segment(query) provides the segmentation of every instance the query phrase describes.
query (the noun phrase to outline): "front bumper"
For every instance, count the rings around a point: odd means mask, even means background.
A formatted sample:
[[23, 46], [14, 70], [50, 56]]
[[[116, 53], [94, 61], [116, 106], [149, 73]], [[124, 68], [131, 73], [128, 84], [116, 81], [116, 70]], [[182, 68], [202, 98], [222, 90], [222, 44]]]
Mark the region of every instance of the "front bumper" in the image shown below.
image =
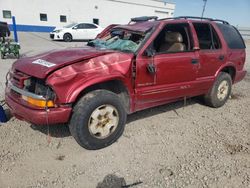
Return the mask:
[[53, 40], [63, 40], [63, 33], [61, 32], [57, 33], [55, 32], [51, 32], [50, 34], [50, 38]]
[[17, 97], [16, 95], [13, 95], [11, 89], [7, 87], [5, 93], [5, 100], [10, 109], [11, 113], [16, 117], [21, 120], [24, 120], [31, 123], [38, 125], [45, 125], [49, 124], [50, 125], [55, 124], [66, 123], [69, 121], [72, 109], [70, 106], [62, 107], [49, 108], [47, 113], [45, 109], [38, 109], [30, 107], [22, 101], [22, 99]]

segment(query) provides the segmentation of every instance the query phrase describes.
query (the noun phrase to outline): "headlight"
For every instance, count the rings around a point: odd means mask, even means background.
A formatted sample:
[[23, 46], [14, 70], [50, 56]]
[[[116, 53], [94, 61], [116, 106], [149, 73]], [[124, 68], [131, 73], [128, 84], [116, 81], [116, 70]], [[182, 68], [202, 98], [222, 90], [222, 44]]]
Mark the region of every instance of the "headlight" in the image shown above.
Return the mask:
[[53, 32], [58, 33], [62, 31], [63, 30], [56, 30]]
[[40, 99], [24, 96], [22, 96], [22, 99], [33, 105], [40, 107], [54, 107], [55, 94], [51, 88], [49, 86], [45, 85], [45, 82], [41, 80], [35, 78], [31, 78], [24, 81], [24, 90], [34, 93], [36, 95], [44, 97], [42, 98], [44, 99]]

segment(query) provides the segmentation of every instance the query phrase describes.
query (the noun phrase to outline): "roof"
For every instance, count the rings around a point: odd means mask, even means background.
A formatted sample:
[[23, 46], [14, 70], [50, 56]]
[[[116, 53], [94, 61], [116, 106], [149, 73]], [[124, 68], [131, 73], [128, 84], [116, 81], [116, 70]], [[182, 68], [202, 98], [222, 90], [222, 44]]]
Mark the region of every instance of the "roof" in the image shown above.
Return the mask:
[[[113, 30], [120, 29], [122, 29], [137, 32], [145, 33], [151, 29], [152, 28], [156, 26], [162, 21], [166, 21], [172, 23], [172, 22], [179, 23], [184, 21], [193, 20], [191, 21], [195, 20], [208, 22], [210, 21], [219, 22], [223, 24], [228, 24], [226, 25], [230, 24], [226, 21], [218, 19], [207, 18], [201, 17], [186, 16], [167, 18], [157, 20], [157, 17], [152, 17], [143, 16], [145, 17], [142, 17], [132, 18], [131, 21], [136, 23], [133, 24], [121, 25], [119, 25], [113, 28]], [[155, 21], [145, 21], [147, 20], [151, 20], [153, 19]]]

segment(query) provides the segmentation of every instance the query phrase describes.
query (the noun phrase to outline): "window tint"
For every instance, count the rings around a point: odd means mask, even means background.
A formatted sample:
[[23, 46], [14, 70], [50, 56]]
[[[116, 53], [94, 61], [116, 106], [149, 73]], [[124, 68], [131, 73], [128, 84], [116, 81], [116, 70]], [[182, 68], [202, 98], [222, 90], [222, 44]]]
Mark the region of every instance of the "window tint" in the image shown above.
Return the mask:
[[168, 24], [159, 34], [154, 41], [153, 46], [153, 47], [157, 53], [165, 53], [176, 52], [189, 51], [193, 50], [193, 41], [191, 37], [189, 25], [185, 23], [181, 24]]
[[40, 21], [47, 21], [47, 14], [40, 13]]
[[77, 29], [93, 29], [97, 28], [95, 25], [91, 24], [86, 24], [82, 23], [84, 24], [78, 24]]
[[60, 22], [67, 22], [67, 19], [65, 15], [60, 15]]
[[219, 49], [221, 48], [221, 44], [218, 36], [216, 32], [212, 26], [206, 23], [193, 23], [194, 27], [196, 31], [199, 42], [199, 45], [200, 49], [209, 49], [213, 50], [215, 49]]
[[92, 24], [84, 24], [86, 29], [94, 29], [98, 27]]
[[11, 12], [12, 11], [7, 10], [3, 10], [3, 18], [11, 18], [12, 17]]
[[245, 44], [240, 34], [236, 28], [230, 25], [223, 24], [219, 24], [219, 22], [217, 25], [222, 33], [227, 44], [229, 48], [234, 49], [246, 49]]
[[75, 27], [77, 27], [77, 29], [84, 29], [84, 24], [79, 24]]

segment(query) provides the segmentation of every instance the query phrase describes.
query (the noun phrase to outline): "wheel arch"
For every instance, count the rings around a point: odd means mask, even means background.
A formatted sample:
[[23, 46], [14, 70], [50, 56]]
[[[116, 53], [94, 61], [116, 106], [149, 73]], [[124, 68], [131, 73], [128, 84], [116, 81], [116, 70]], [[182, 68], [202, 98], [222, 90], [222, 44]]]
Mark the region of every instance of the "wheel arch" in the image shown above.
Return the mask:
[[234, 82], [236, 74], [236, 68], [234, 64], [233, 63], [229, 63], [221, 67], [220, 68], [216, 73], [215, 77], [217, 77], [220, 72], [224, 72], [229, 74], [231, 76], [232, 82]]
[[126, 112], [129, 113], [131, 112], [131, 93], [129, 90], [128, 86], [126, 85], [124, 80], [118, 77], [114, 77], [116, 78], [110, 78], [102, 79], [102, 80], [86, 84], [78, 89], [78, 90], [74, 92], [68, 97], [68, 101], [69, 101], [75, 105], [78, 100], [83, 96], [88, 93], [92, 91], [100, 89], [104, 89], [112, 92], [117, 94], [121, 100], [124, 105]]
[[68, 31], [63, 34], [63, 38], [64, 40], [64, 36], [67, 34], [69, 34], [71, 37], [73, 41], [73, 35], [69, 32]]

